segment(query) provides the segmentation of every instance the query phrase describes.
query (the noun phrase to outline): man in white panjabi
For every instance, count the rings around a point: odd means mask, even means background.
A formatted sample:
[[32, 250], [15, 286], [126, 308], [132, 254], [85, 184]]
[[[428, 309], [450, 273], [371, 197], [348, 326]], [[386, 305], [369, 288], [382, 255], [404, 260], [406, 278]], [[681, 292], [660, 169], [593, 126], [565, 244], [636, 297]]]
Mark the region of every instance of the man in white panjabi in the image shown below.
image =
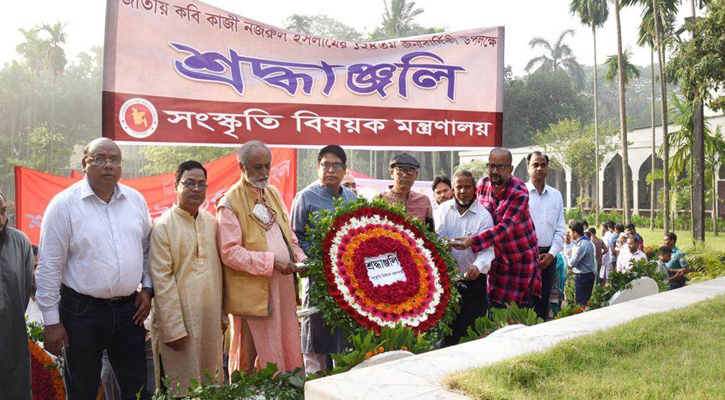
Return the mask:
[[214, 216], [200, 208], [206, 199], [207, 173], [203, 166], [195, 161], [186, 161], [179, 166], [176, 175], [177, 203], [157, 220], [152, 231], [150, 254], [150, 271], [156, 293], [154, 304], [152, 335], [157, 386], [160, 378], [160, 362], [165, 375], [171, 379], [172, 387], [178, 386], [181, 395], [187, 391], [191, 379], [198, 381], [206, 378], [206, 373], [217, 382], [223, 381], [223, 364], [222, 355], [223, 333], [229, 321], [222, 311], [222, 267], [216, 243], [217, 222]]

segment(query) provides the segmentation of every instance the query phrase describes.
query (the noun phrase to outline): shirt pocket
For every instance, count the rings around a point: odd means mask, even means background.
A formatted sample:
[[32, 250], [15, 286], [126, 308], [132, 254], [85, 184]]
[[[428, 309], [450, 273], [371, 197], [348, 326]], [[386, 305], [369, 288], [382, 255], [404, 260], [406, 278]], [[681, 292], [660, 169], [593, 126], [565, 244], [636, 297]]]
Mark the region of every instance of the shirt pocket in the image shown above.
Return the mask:
[[557, 209], [553, 209], [549, 208], [547, 209], [546, 210], [546, 222], [548, 226], [552, 227], [552, 230], [555, 229], [559, 216], [559, 210]]

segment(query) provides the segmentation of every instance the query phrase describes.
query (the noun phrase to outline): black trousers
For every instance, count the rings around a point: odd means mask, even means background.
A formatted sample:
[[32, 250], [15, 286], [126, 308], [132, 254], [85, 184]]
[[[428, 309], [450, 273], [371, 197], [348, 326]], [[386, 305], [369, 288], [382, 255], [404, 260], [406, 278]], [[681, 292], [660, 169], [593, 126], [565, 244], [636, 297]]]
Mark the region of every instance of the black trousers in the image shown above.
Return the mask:
[[[541, 294], [541, 298], [534, 300], [534, 309], [538, 317], [545, 321], [548, 319], [550, 307], [550, 295], [554, 283], [556, 271], [556, 257], [548, 266], [546, 269], [541, 271], [542, 283]], [[545, 252], [549, 252], [547, 248]]]
[[585, 306], [591, 297], [592, 292], [595, 279], [595, 273], [588, 273], [586, 274], [575, 274], [574, 281], [575, 279], [575, 286], [576, 300], [577, 304]]
[[476, 319], [487, 314], [488, 310], [487, 281], [487, 274], [480, 274], [476, 280], [472, 281], [465, 281], [459, 290], [461, 297], [461, 309], [452, 326], [453, 333], [449, 336], [444, 337], [443, 346], [446, 347], [458, 344], [461, 338], [467, 334], [467, 330], [469, 326], [473, 326]]
[[61, 299], [59, 308], [61, 321], [68, 334], [69, 342], [67, 349], [67, 372], [65, 380], [69, 400], [95, 400], [100, 381], [103, 351], [106, 350], [113, 370], [117, 378], [123, 400], [133, 400], [139, 392], [142, 400], [151, 399], [146, 389], [147, 381], [147, 370], [145, 348], [145, 327], [135, 325], [132, 317], [138, 308], [134, 305], [134, 296], [116, 302], [104, 301], [80, 294], [64, 286], [61, 290]]

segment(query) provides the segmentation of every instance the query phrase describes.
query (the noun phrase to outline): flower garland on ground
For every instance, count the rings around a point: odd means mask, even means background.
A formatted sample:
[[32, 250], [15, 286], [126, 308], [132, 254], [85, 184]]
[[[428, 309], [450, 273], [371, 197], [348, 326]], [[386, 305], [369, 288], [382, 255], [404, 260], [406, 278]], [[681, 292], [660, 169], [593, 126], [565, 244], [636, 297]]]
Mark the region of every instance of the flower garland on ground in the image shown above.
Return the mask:
[[29, 340], [29, 344], [31, 360], [32, 393], [34, 400], [65, 400], [66, 396], [64, 383], [58, 366], [48, 353], [37, 343], [33, 340]]
[[[385, 327], [395, 327], [398, 323], [419, 333], [428, 332], [438, 335], [451, 332], [449, 326], [459, 309], [460, 297], [457, 290], [458, 268], [442, 241], [434, 233], [426, 231], [420, 222], [408, 220], [401, 209], [380, 199], [369, 202], [362, 198], [345, 204], [337, 200], [334, 211], [322, 211], [315, 216], [314, 225], [307, 228], [307, 235], [311, 243], [308, 274], [311, 278], [310, 305], [321, 311], [327, 324], [336, 328], [344, 328], [351, 334], [373, 331], [379, 333]], [[396, 280], [384, 282], [371, 280], [368, 270], [369, 260], [387, 255], [403, 270], [396, 272]]]

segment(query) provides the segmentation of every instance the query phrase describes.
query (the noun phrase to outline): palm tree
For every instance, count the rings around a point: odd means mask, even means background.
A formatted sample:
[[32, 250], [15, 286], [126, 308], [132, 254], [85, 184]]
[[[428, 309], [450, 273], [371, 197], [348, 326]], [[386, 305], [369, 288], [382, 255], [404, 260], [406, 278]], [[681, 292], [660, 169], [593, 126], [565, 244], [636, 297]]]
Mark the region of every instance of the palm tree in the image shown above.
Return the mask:
[[[694, 162], [693, 149], [695, 145], [694, 124], [694, 112], [697, 105], [686, 99], [681, 100], [673, 93], [670, 98], [673, 105], [671, 112], [676, 115], [674, 123], [680, 126], [680, 130], [669, 134], [670, 146], [675, 150], [671, 158], [671, 180], [675, 180], [682, 172], [686, 171], [690, 185], [696, 179]], [[709, 125], [705, 120], [704, 125], [704, 157], [706, 166], [704, 175], [702, 178], [704, 182], [712, 183], [715, 181], [717, 160], [725, 158], [725, 142], [719, 129], [714, 133], [709, 129]]]
[[619, 0], [613, 0], [614, 4], [617, 36], [617, 65], [619, 94], [620, 128], [622, 148], [623, 195], [623, 215], [625, 224], [630, 224], [630, 213], [629, 204], [631, 179], [628, 167], [628, 153], [626, 111], [625, 88], [625, 72], [624, 57], [622, 49], [622, 34], [620, 16], [620, 4]]
[[[52, 26], [44, 23], [40, 27], [41, 32], [45, 32], [49, 34], [49, 39], [45, 40], [47, 44], [45, 58], [45, 69], [51, 72], [52, 76], [51, 107], [51, 131], [55, 132], [55, 126], [54, 113], [55, 103], [54, 99], [55, 95], [56, 79], [58, 76], [62, 76], [67, 61], [64, 50], [62, 47], [66, 40], [67, 35], [63, 30], [66, 25], [58, 22]], [[50, 159], [51, 164], [48, 170], [52, 170], [52, 163], [54, 150], [53, 141], [51, 141], [50, 152]]]
[[[623, 4], [630, 5], [641, 3], [644, 7], [639, 32], [639, 38], [637, 44], [640, 46], [649, 46], [651, 55], [651, 108], [652, 151], [651, 160], [652, 168], [654, 171], [656, 158], [655, 141], [655, 83], [654, 60], [654, 52], [657, 41], [657, 32], [655, 25], [652, 3], [648, 0], [624, 0]], [[658, 26], [664, 27], [665, 32], [671, 32], [673, 31], [677, 0], [662, 0], [658, 3], [660, 20]], [[650, 229], [654, 229], [655, 189], [654, 183], [651, 186]], [[668, 127], [664, 124], [663, 128], [666, 133]], [[660, 79], [662, 84], [666, 85], [666, 81]], [[669, 214], [666, 206], [665, 207], [665, 214]], [[669, 216], [667, 215], [664, 220], [669, 220]]]
[[[631, 84], [634, 79], [641, 77], [641, 72], [636, 66], [630, 62], [632, 55], [631, 49], [627, 48], [623, 54], [622, 58], [622, 62], [624, 66], [624, 89]], [[605, 64], [607, 71], [605, 78], [607, 81], [614, 82], [619, 76], [619, 59], [617, 55], [612, 55], [606, 58]]]
[[413, 20], [425, 11], [421, 8], [416, 8], [415, 1], [399, 0], [391, 0], [389, 4], [384, 0], [385, 8], [383, 14], [383, 28], [388, 38], [395, 38], [407, 36], [414, 26]]
[[540, 56], [535, 57], [528, 62], [525, 69], [528, 72], [538, 66], [536, 71], [549, 72], [553, 71], [566, 70], [574, 81], [575, 86], [579, 89], [584, 88], [584, 73], [582, 68], [576, 59], [571, 48], [564, 41], [568, 35], [574, 36], [576, 32], [572, 29], [567, 29], [561, 33], [553, 44], [542, 37], [536, 37], [532, 38], [528, 45], [533, 49], [539, 47], [543, 48], [545, 53]]
[[665, 39], [671, 35], [674, 24], [674, 18], [681, 0], [623, 0], [626, 5], [640, 4], [644, 6], [643, 15], [643, 24], [654, 33], [657, 45], [660, 82], [661, 112], [663, 143], [664, 195], [664, 228], [666, 232], [670, 230], [670, 207], [671, 203], [669, 199], [670, 192], [669, 156], [667, 90], [664, 71], [665, 67], [665, 56], [664, 45]]
[[311, 35], [311, 30], [312, 18], [309, 16], [297, 14], [292, 14], [285, 22], [285, 29], [291, 30], [300, 33]]
[[32, 126], [37, 118], [37, 96], [35, 96], [37, 79], [43, 67], [44, 61], [44, 55], [46, 52], [47, 43], [38, 37], [39, 29], [35, 28], [27, 30], [20, 28], [19, 31], [25, 36], [25, 41], [16, 46], [16, 51], [25, 58], [27, 64], [31, 70], [30, 79], [30, 89], [28, 97], [27, 114], [27, 127]]
[[599, 192], [600, 194], [599, 179], [600, 162], [599, 159], [599, 134], [598, 111], [598, 72], [596, 34], [597, 28], [602, 27], [608, 18], [608, 6], [605, 0], [572, 0], [570, 7], [570, 13], [578, 15], [582, 24], [591, 27], [592, 31], [594, 60], [593, 77], [594, 117], [595, 145], [595, 162], [596, 168], [594, 198], [596, 226], [599, 226]]

